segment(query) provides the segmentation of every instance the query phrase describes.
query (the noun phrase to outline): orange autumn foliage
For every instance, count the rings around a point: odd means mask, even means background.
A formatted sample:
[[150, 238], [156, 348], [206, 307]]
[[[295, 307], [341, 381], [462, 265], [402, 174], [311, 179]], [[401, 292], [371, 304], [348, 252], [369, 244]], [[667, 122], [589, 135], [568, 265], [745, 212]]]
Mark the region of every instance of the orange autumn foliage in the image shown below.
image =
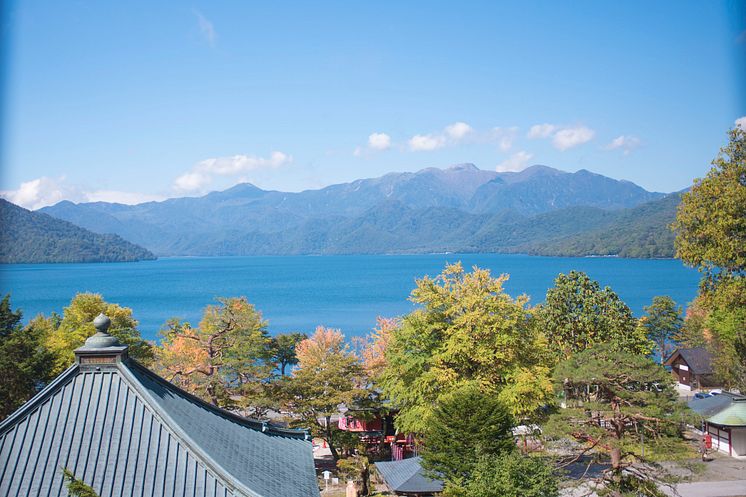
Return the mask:
[[346, 347], [344, 340], [344, 336], [340, 330], [318, 326], [312, 336], [300, 342], [296, 347], [296, 356], [298, 360], [298, 366], [303, 369], [320, 367], [332, 355], [345, 351]]
[[378, 316], [377, 319], [377, 325], [369, 335], [360, 341], [360, 351], [363, 367], [370, 378], [374, 379], [380, 376], [386, 365], [385, 353], [393, 333], [400, 325], [399, 320], [395, 318], [386, 318]]

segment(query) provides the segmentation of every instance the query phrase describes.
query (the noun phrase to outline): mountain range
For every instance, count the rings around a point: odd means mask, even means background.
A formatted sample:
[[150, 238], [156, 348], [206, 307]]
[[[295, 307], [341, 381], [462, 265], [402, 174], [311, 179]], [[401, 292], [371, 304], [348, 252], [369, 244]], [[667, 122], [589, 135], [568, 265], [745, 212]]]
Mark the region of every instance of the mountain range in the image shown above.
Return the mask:
[[101, 202], [75, 204], [66, 200], [40, 211], [98, 233], [114, 233], [159, 255], [246, 255], [291, 254], [413, 253], [454, 251], [479, 252], [519, 252], [560, 255], [619, 255], [663, 258], [673, 254], [672, 238], [666, 226], [672, 221], [679, 196], [647, 191], [634, 183], [610, 178], [584, 170], [570, 173], [537, 164], [520, 172], [498, 172], [482, 170], [471, 164], [460, 164], [444, 169], [430, 168], [415, 172], [396, 173], [294, 193], [263, 190], [247, 182], [199, 197], [186, 197], [132, 205]]
[[0, 263], [86, 262], [119, 262], [155, 259], [154, 255], [147, 250], [131, 243], [114, 234], [98, 234], [45, 214], [27, 210], [0, 198]]

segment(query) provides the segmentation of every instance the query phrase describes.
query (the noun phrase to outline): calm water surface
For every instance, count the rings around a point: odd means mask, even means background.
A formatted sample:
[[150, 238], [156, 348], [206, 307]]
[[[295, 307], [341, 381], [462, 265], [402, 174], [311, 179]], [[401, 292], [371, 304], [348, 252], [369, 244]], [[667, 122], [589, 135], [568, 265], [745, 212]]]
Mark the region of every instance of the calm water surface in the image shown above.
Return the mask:
[[310, 332], [319, 324], [342, 329], [347, 336], [366, 334], [373, 326], [377, 315], [394, 316], [410, 312], [412, 305], [407, 299], [416, 279], [426, 275], [437, 276], [447, 262], [461, 261], [467, 267], [474, 265], [491, 269], [494, 274], [507, 273], [511, 276], [505, 288], [513, 296], [526, 292], [534, 303], [541, 302], [557, 274], [575, 269], [584, 271], [603, 285], [610, 285], [638, 316], [655, 295], [669, 295], [683, 306], [696, 295], [698, 273], [675, 260], [654, 260], [603, 258], [564, 258], [490, 254], [445, 254], [440, 255], [387, 256], [278, 256], [254, 257], [164, 258], [154, 261], [128, 263], [0, 265], [0, 293], [11, 293], [13, 307], [23, 309], [25, 320], [40, 313], [61, 312], [77, 292], [98, 292], [108, 301], [132, 308], [144, 337], [153, 339], [167, 318], [177, 317], [197, 324], [203, 308], [219, 296], [245, 296], [261, 310], [272, 333], [294, 330]]

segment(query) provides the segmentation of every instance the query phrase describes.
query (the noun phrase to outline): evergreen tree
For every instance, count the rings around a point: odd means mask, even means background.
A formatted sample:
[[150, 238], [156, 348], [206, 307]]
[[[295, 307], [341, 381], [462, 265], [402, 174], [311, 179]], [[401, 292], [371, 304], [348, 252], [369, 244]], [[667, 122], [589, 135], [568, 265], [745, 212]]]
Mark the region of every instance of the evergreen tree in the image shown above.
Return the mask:
[[43, 330], [38, 327], [30, 326], [24, 328], [21, 324], [22, 314], [20, 310], [12, 311], [9, 293], [0, 302], [0, 420], [4, 419], [35, 394], [49, 381], [55, 377], [52, 370], [53, 354], [47, 350], [44, 344]]
[[468, 480], [459, 484], [446, 483], [443, 497], [557, 497], [559, 493], [559, 479], [554, 473], [553, 467], [542, 459], [535, 457], [530, 457], [514, 452], [513, 453], [481, 457], [476, 463]]
[[579, 452], [607, 456], [611, 464], [600, 479], [605, 489], [615, 496], [627, 495], [623, 492], [644, 496], [663, 496], [657, 485], [666, 482], [668, 474], [656, 463], [662, 458], [671, 460], [689, 455], [681, 430], [684, 417], [684, 408], [673, 389], [671, 375], [648, 357], [618, 350], [611, 344], [599, 344], [572, 356], [558, 365], [555, 372], [555, 382], [566, 407], [553, 414], [545, 427], [545, 433], [559, 438], [572, 437], [579, 443]]
[[272, 338], [271, 345], [272, 360], [280, 370], [281, 376], [285, 376], [287, 367], [296, 365], [298, 361], [295, 350], [298, 343], [309, 337], [304, 333], [296, 332], [279, 334]]
[[645, 335], [645, 331], [639, 328], [630, 308], [608, 286], [602, 289], [597, 281], [590, 279], [584, 272], [572, 271], [567, 274], [559, 274], [555, 281], [555, 285], [547, 291], [545, 302], [538, 309], [538, 318], [548, 338], [551, 349], [559, 360], [567, 359], [573, 354], [584, 350], [598, 343], [612, 343], [617, 349], [638, 353], [649, 353], [653, 345]]
[[461, 484], [472, 477], [472, 473], [480, 458], [510, 453], [517, 449], [512, 433], [514, 420], [509, 411], [495, 396], [487, 392], [481, 392], [477, 384], [468, 384], [441, 397], [436, 406], [423, 433], [423, 446], [421, 453], [424, 468], [428, 470], [436, 477], [442, 478], [454, 484]]
[[188, 323], [170, 320], [162, 332], [163, 339], [160, 347], [156, 348], [155, 370], [175, 384], [213, 404], [227, 408], [242, 408], [252, 410], [253, 415], [260, 417], [265, 413], [268, 402], [266, 388], [273, 371], [271, 340], [260, 312], [245, 297], [235, 298], [218, 298], [218, 305], [207, 306], [198, 327], [194, 328]]
[[67, 468], [63, 468], [63, 477], [66, 482], [66, 487], [70, 497], [99, 497], [99, 496], [92, 487], [88, 485], [81, 480], [77, 478], [71, 470]]
[[660, 356], [660, 363], [662, 364], [671, 352], [670, 344], [679, 336], [683, 321], [681, 308], [676, 306], [676, 304], [672, 298], [668, 296], [655, 296], [652, 301], [651, 305], [644, 307], [645, 315], [640, 320], [640, 324], [645, 330], [647, 336], [654, 344]]

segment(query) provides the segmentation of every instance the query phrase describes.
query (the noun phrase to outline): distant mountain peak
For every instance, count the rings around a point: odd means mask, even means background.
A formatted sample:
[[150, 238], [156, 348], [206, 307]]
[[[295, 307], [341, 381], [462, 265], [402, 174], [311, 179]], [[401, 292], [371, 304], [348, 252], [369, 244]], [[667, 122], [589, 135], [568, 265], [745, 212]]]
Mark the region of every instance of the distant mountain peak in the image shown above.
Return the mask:
[[231, 198], [254, 197], [267, 193], [262, 189], [249, 182], [245, 182], [243, 183], [239, 183], [225, 190], [219, 191], [214, 191], [209, 193], [204, 197], [217, 198], [222, 198], [226, 199]]
[[451, 171], [478, 171], [480, 170], [475, 164], [471, 163], [460, 163], [449, 166], [446, 170]]
[[553, 168], [549, 166], [538, 164], [527, 167], [521, 171], [516, 174], [522, 174], [526, 176], [530, 175], [541, 174], [549, 174], [553, 175], [562, 174], [568, 174], [567, 172], [559, 169]]

